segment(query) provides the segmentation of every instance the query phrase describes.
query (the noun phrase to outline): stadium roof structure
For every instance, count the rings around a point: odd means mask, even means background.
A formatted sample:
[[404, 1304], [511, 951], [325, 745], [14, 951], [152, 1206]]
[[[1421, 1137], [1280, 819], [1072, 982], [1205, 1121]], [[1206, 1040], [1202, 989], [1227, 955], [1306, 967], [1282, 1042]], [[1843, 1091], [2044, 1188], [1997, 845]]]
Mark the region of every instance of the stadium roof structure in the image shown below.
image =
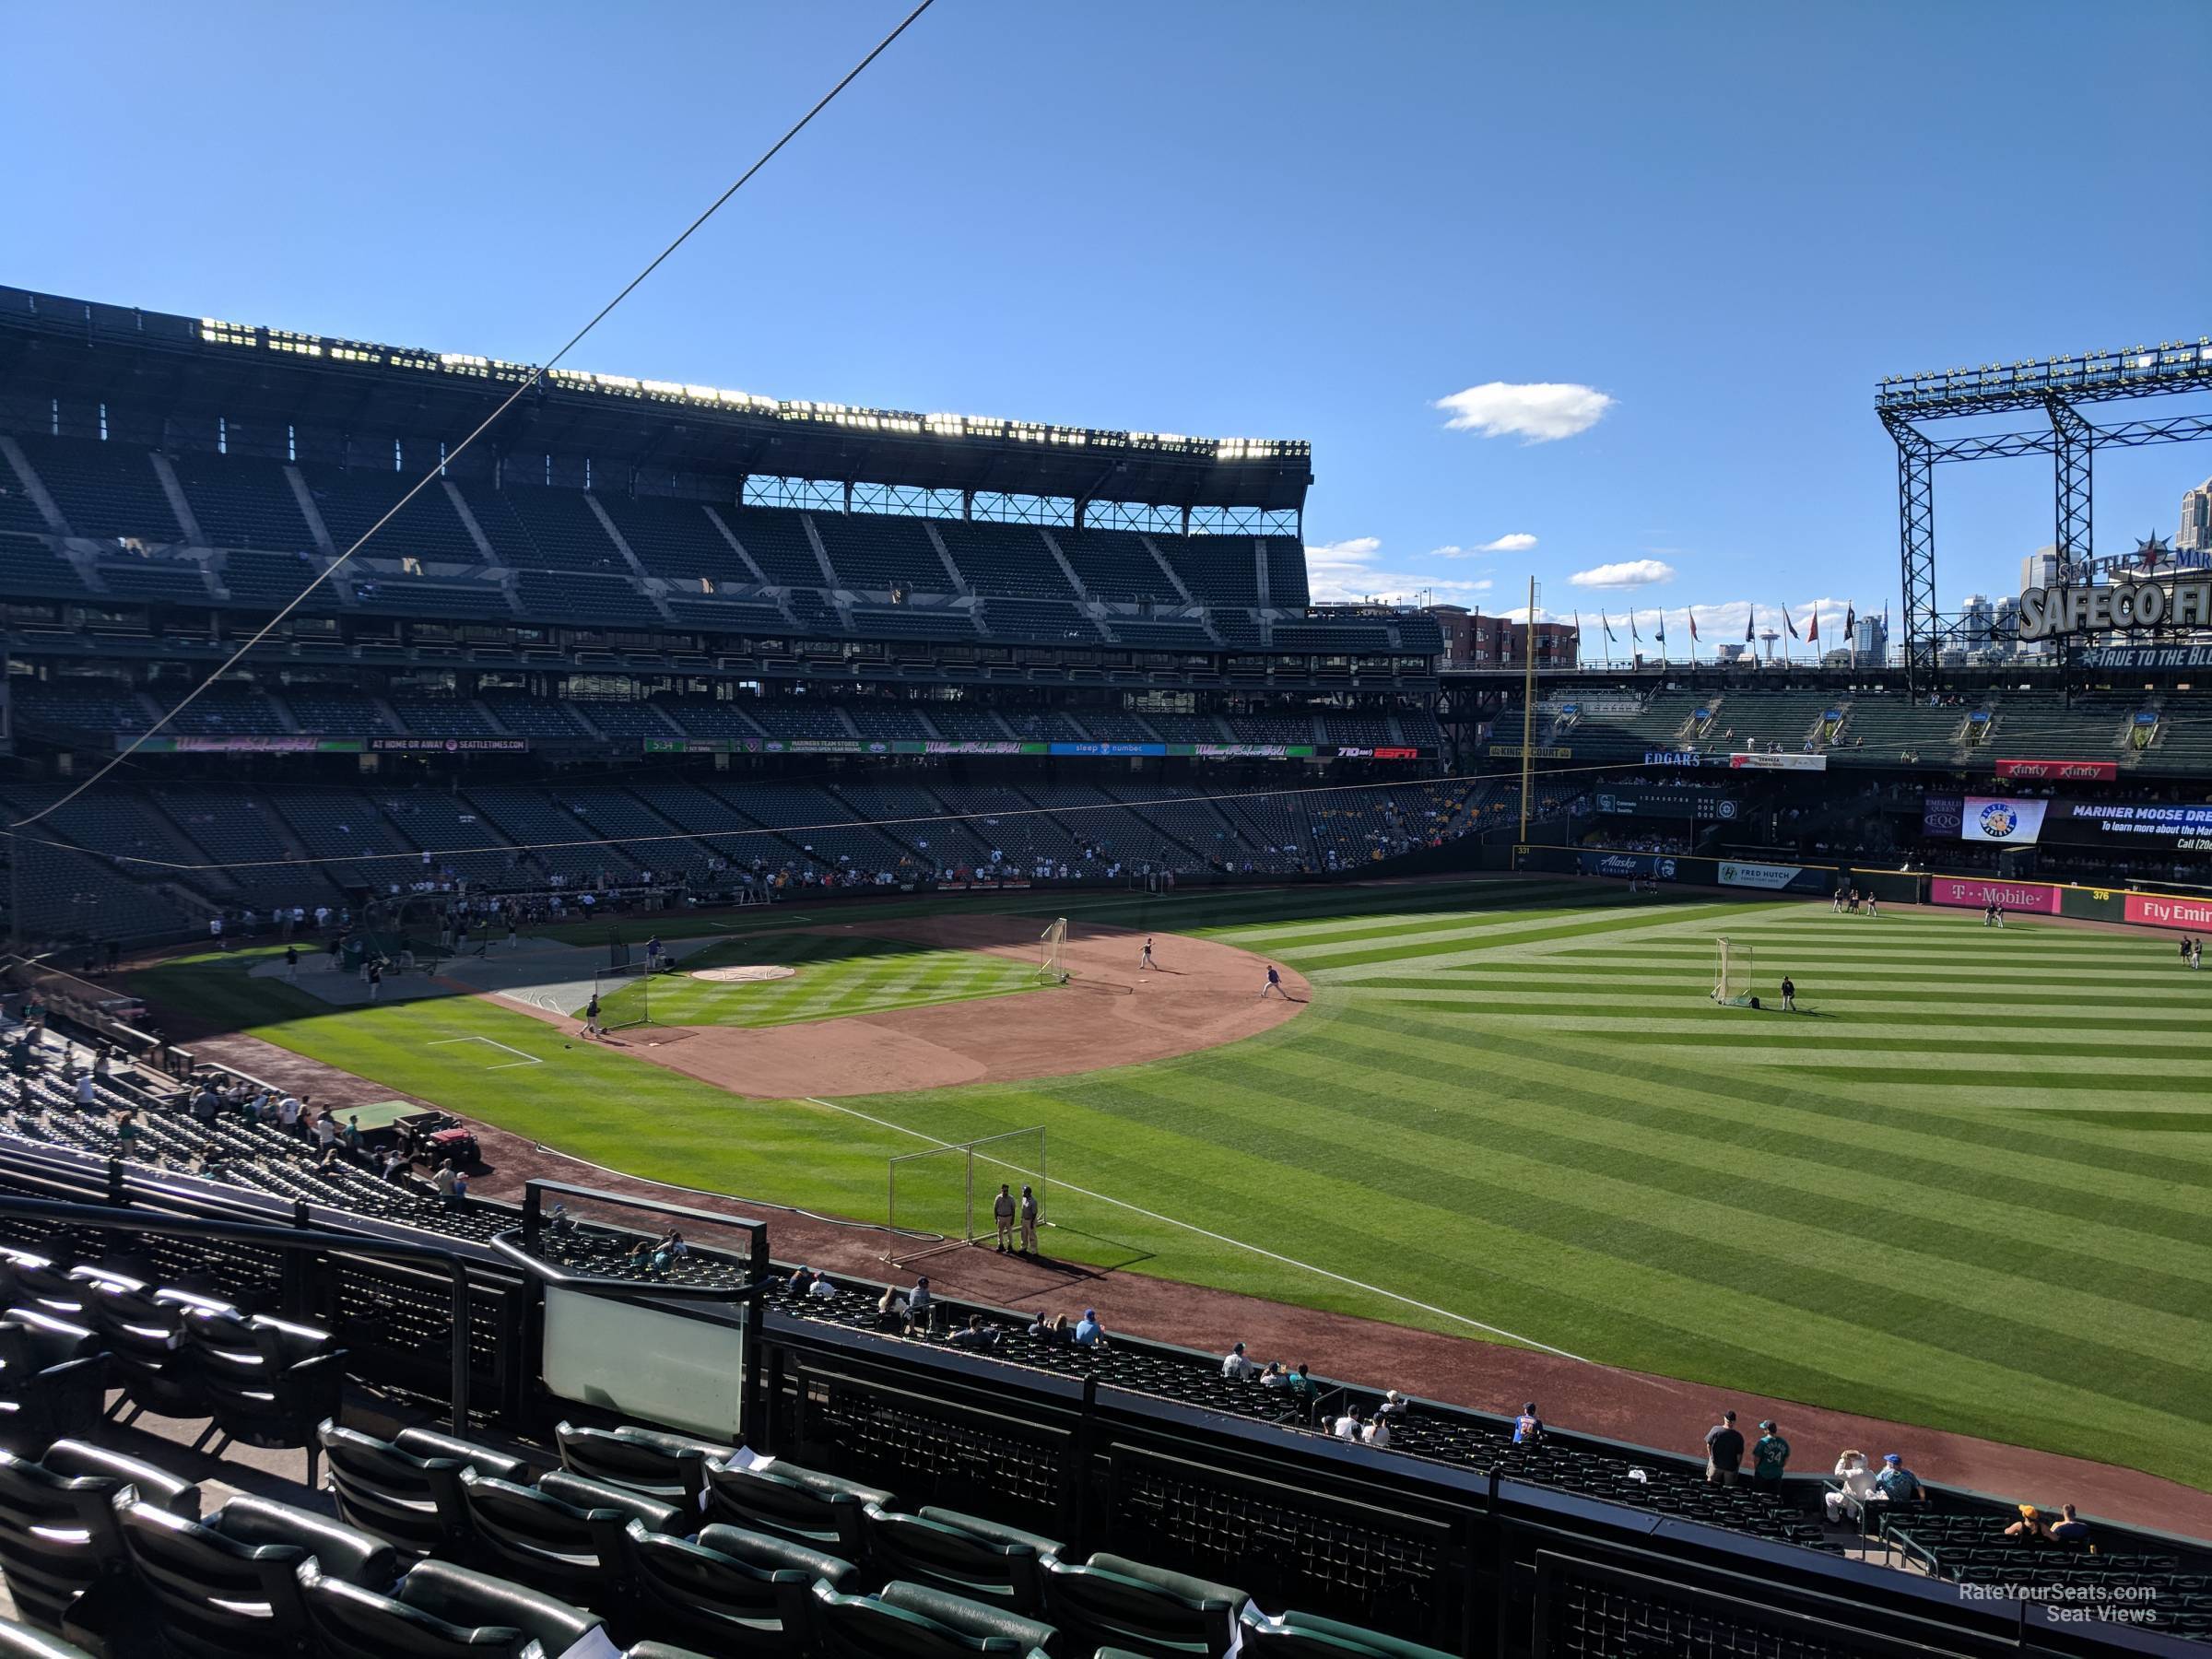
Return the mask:
[[[990, 492], [1171, 507], [1300, 512], [1312, 479], [1308, 442], [1119, 431], [971, 416], [906, 412], [771, 398], [707, 386], [553, 369], [487, 435], [498, 448], [591, 455], [598, 464], [737, 476], [759, 475], [964, 492]], [[533, 371], [530, 365], [158, 312], [0, 287], [0, 402], [128, 403], [167, 420], [281, 421], [456, 443]]]

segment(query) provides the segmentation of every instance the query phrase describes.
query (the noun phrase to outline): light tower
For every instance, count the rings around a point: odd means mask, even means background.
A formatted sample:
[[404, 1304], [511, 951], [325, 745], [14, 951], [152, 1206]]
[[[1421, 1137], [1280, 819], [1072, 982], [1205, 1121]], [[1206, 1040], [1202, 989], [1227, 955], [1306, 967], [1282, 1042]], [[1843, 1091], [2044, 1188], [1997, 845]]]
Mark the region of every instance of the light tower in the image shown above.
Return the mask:
[[[2212, 438], [2212, 416], [2192, 412], [2093, 427], [2077, 406], [2212, 389], [2212, 335], [2196, 338], [2034, 361], [1947, 370], [1885, 379], [1877, 387], [1877, 412], [1897, 445], [1905, 663], [1914, 689], [1938, 666], [1941, 648], [1959, 630], [1955, 618], [1947, 625], [1936, 609], [1934, 466], [1937, 464], [2039, 453], [2051, 454], [2054, 467], [2054, 552], [2065, 580], [2086, 581], [2091, 557], [2091, 463], [2093, 450]], [[1922, 424], [1959, 417], [2033, 411], [2048, 424], [2036, 430], [1938, 438]]]

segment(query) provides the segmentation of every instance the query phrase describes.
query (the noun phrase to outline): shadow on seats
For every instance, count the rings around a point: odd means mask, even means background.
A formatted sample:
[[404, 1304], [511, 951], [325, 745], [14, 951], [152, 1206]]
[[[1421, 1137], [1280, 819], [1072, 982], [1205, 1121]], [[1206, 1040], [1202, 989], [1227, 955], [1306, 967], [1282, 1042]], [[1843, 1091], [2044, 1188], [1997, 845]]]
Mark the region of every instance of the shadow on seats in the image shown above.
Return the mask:
[[1232, 1642], [1238, 1611], [1249, 1598], [1241, 1589], [1163, 1570], [1102, 1552], [1080, 1565], [1051, 1558], [1042, 1562], [1044, 1617], [1086, 1646], [1126, 1642], [1154, 1653], [1185, 1653], [1220, 1659]]
[[532, 1480], [532, 1468], [524, 1461], [427, 1429], [408, 1428], [388, 1441], [325, 1421], [317, 1428], [339, 1514], [347, 1523], [414, 1554], [460, 1553], [469, 1536], [468, 1512], [459, 1480], [464, 1469], [524, 1486]]
[[894, 1581], [871, 1596], [847, 1595], [818, 1583], [812, 1593], [815, 1629], [820, 1651], [831, 1659], [968, 1659], [985, 1653], [1043, 1659], [1055, 1635], [1053, 1628], [1039, 1620], [921, 1585]]
[[145, 1463], [83, 1441], [56, 1441], [37, 1462], [0, 1452], [0, 1570], [17, 1611], [41, 1625], [59, 1630], [68, 1605], [103, 1580], [120, 1582], [128, 1577], [130, 1562], [115, 1505], [116, 1496], [126, 1487], [135, 1488], [140, 1500], [188, 1520], [196, 1520], [200, 1506], [199, 1488]]
[[432, 1659], [441, 1654], [461, 1659], [535, 1659], [563, 1655], [603, 1626], [599, 1617], [546, 1594], [468, 1569], [431, 1560], [416, 1565], [388, 1594], [325, 1575], [317, 1561], [310, 1560], [296, 1569], [308, 1624], [321, 1659]]
[[387, 1586], [397, 1577], [399, 1562], [391, 1546], [343, 1524], [293, 1507], [251, 1497], [235, 1497], [201, 1523], [177, 1516], [145, 1500], [119, 1499], [117, 1510], [130, 1559], [150, 1598], [165, 1643], [193, 1659], [227, 1659], [299, 1650], [305, 1642], [305, 1616], [297, 1569], [312, 1557], [325, 1576], [364, 1587]]
[[812, 1589], [818, 1582], [846, 1594], [859, 1589], [860, 1572], [851, 1562], [783, 1539], [721, 1524], [709, 1524], [691, 1539], [653, 1532], [634, 1520], [626, 1528], [626, 1561], [630, 1586], [643, 1625], [704, 1645], [711, 1651], [797, 1655], [809, 1650]]

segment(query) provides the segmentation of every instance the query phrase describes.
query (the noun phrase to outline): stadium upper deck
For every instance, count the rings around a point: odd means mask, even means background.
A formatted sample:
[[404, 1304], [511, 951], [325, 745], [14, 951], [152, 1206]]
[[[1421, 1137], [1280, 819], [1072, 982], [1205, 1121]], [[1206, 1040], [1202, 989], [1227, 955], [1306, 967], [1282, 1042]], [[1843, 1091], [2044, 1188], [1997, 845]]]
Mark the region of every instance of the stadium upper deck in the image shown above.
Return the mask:
[[[1297, 513], [1312, 477], [1305, 441], [1120, 431], [983, 417], [894, 411], [766, 396], [692, 384], [555, 369], [485, 439], [488, 453], [533, 454], [684, 476], [771, 475], [944, 491], [986, 492], [1190, 510], [1215, 509]], [[371, 454], [378, 438], [455, 443], [533, 371], [531, 365], [168, 314], [0, 287], [0, 408], [30, 399], [35, 430], [38, 398], [61, 401], [64, 430], [80, 429], [93, 405], [125, 406], [183, 431], [228, 419], [245, 427], [289, 424], [306, 456], [347, 462], [348, 446]], [[211, 430], [191, 447], [216, 448]]]
[[10, 632], [41, 655], [212, 652], [276, 611], [368, 533], [432, 465], [441, 473], [283, 624], [267, 656], [395, 662], [528, 655], [538, 666], [670, 666], [772, 677], [897, 660], [901, 673], [1121, 682], [1430, 683], [1442, 639], [1420, 613], [1312, 607], [1299, 529], [1310, 459], [1304, 443], [1193, 438], [785, 403], [704, 387], [559, 371], [530, 390], [464, 455], [448, 455], [529, 371], [526, 367], [108, 307], [0, 288], [0, 600]]

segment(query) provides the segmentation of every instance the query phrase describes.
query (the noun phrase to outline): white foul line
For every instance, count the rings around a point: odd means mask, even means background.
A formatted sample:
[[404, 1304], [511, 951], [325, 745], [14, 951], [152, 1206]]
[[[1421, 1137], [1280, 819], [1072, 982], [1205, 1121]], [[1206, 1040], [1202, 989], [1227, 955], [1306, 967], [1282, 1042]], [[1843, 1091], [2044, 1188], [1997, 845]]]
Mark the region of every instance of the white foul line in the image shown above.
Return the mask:
[[[1510, 1331], [1402, 1295], [1190, 1223], [1057, 1179], [1051, 1183], [1076, 1194], [1275, 1261], [1433, 1315], [1480, 1330], [1544, 1352], [1588, 1365], [1597, 1362]], [[847, 1113], [880, 1126], [919, 1138], [943, 1149], [958, 1145], [818, 1097], [803, 1097], [807, 1102]], [[1016, 1170], [1020, 1167], [986, 1157], [983, 1161]]]
[[483, 1069], [511, 1069], [524, 1065], [543, 1064], [541, 1057], [532, 1056], [518, 1049], [488, 1038], [472, 1035], [452, 1039], [435, 1041], [428, 1046], [441, 1046], [467, 1041], [482, 1042], [521, 1056], [518, 1060], [489, 1066]]

